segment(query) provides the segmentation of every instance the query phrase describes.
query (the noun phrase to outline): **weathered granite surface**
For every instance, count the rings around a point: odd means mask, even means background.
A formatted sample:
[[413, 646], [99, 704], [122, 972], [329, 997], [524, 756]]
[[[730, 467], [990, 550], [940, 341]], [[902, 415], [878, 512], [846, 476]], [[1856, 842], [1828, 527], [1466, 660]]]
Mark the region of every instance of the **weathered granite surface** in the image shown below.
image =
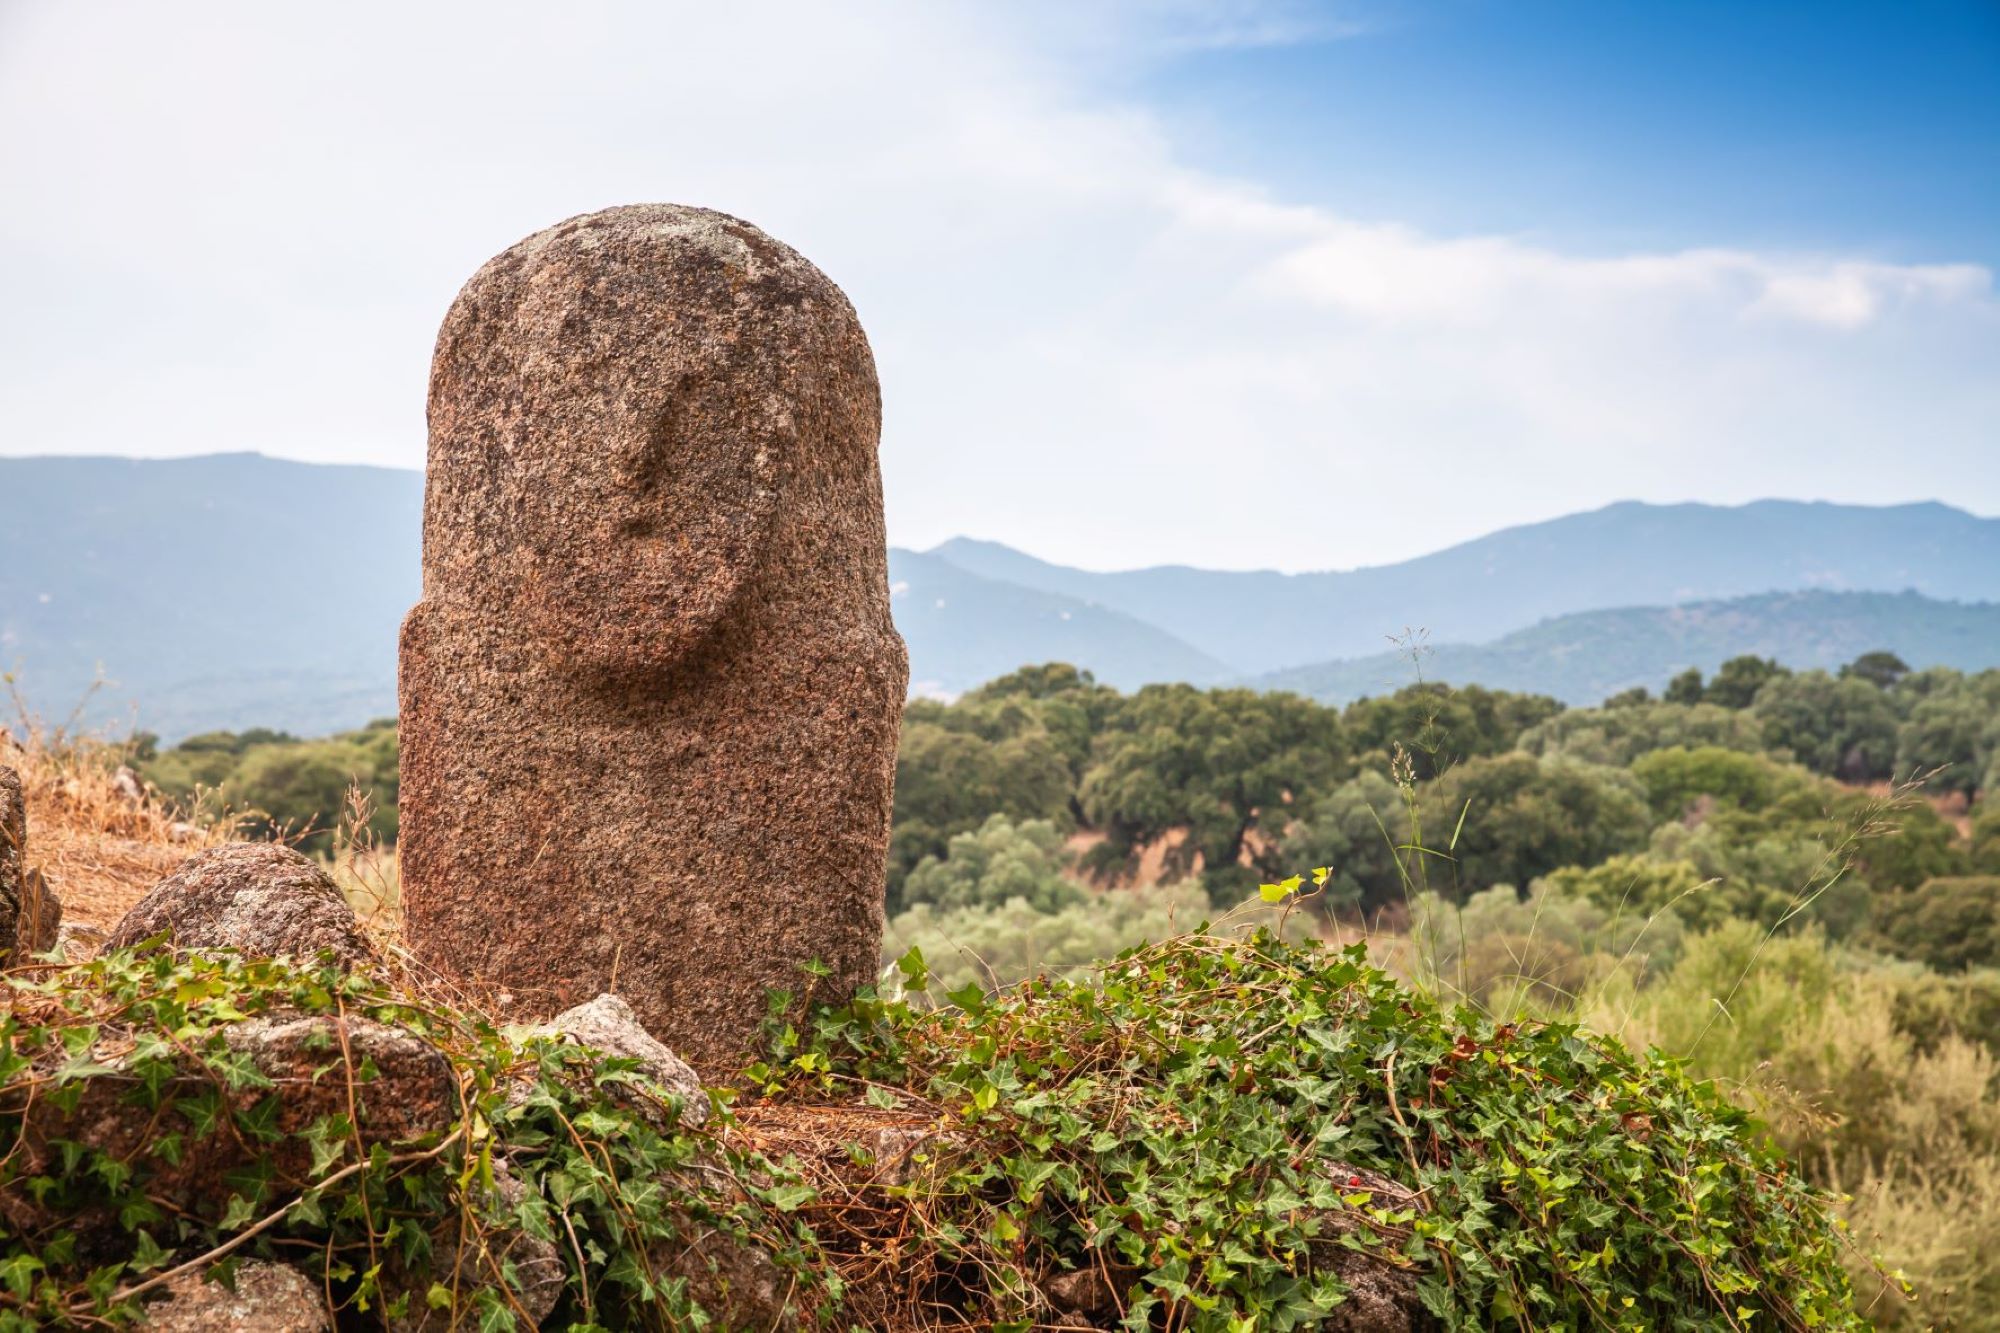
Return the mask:
[[17, 771], [0, 765], [0, 966], [17, 965], [54, 946], [61, 921], [61, 902], [40, 872], [27, 863], [27, 825], [25, 793]]
[[655, 1098], [633, 1094], [626, 1084], [611, 1084], [612, 1098], [628, 1103], [663, 1130], [678, 1124], [696, 1129], [705, 1123], [711, 1106], [696, 1072], [644, 1028], [626, 1001], [617, 995], [603, 994], [586, 1003], [567, 1010], [534, 1030], [534, 1034], [566, 1040], [614, 1058], [638, 1061], [636, 1073], [653, 1085], [656, 1091], [679, 1099], [678, 1111], [670, 1111]]
[[115, 926], [102, 946], [106, 949], [128, 948], [165, 932], [177, 950], [232, 949], [257, 957], [285, 956], [309, 963], [328, 950], [345, 967], [371, 959], [375, 954], [345, 897], [322, 867], [294, 850], [272, 843], [233, 843], [199, 852], [147, 893]]
[[752, 1047], [770, 986], [806, 991], [803, 963], [824, 962], [826, 990], [848, 989], [874, 976], [897, 726], [907, 682], [907, 655], [891, 623], [877, 445], [881, 410], [871, 351], [845, 295], [805, 259], [745, 222], [703, 209], [644, 204], [575, 218], [528, 238], [486, 264], [461, 291], [440, 332], [430, 386], [423, 598], [405, 622], [402, 644], [402, 881], [411, 947], [432, 965], [498, 987], [524, 1016], [544, 1016], [608, 990], [628, 998], [646, 1028], [701, 1069], [726, 1074]]
[[147, 1307], [141, 1326], [156, 1333], [318, 1333], [331, 1327], [322, 1293], [307, 1277], [285, 1264], [251, 1259], [236, 1268], [230, 1284], [206, 1281], [199, 1270], [177, 1276], [165, 1284], [166, 1297]]
[[[100, 1029], [88, 1055], [113, 1071], [81, 1081], [74, 1100], [39, 1095], [69, 1054], [61, 1049], [40, 1053], [34, 1077], [0, 1090], [0, 1114], [17, 1118], [11, 1188], [0, 1189], [0, 1222], [23, 1237], [62, 1227], [75, 1230], [93, 1245], [129, 1245], [131, 1237], [117, 1221], [117, 1196], [106, 1194], [82, 1211], [48, 1202], [22, 1184], [40, 1176], [61, 1176], [76, 1145], [120, 1161], [148, 1160], [147, 1194], [173, 1211], [213, 1218], [224, 1212], [246, 1169], [269, 1175], [276, 1190], [303, 1188], [315, 1179], [311, 1128], [328, 1117], [352, 1115], [358, 1149], [434, 1144], [452, 1130], [462, 1111], [458, 1080], [446, 1055], [411, 1031], [357, 1016], [274, 1016], [242, 1020], [223, 1028], [223, 1041], [263, 1077], [226, 1089], [231, 1111], [243, 1115], [275, 1098], [267, 1113], [277, 1138], [262, 1142], [188, 1109], [199, 1096], [216, 1086], [215, 1073], [190, 1057], [162, 1090], [172, 1106], [156, 1111], [138, 1094], [139, 1077], [118, 1072], [134, 1048], [133, 1034], [113, 1024]], [[180, 1151], [170, 1158], [153, 1154], [154, 1146], [170, 1135], [180, 1140]]]

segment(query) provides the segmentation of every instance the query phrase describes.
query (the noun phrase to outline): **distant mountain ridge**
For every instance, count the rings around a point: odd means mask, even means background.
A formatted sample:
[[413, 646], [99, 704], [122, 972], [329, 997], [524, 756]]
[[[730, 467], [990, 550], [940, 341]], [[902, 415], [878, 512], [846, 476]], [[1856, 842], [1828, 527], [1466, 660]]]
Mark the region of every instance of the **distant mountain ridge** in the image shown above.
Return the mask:
[[[1818, 614], [1906, 641], [1871, 640], [1919, 663], [1932, 644], [1968, 663], [1987, 649], [1957, 603], [2000, 601], [2000, 523], [1939, 504], [1868, 507], [1772, 501], [1736, 507], [1626, 503], [1503, 531], [1408, 562], [1334, 573], [1227, 572], [1168, 567], [1104, 574], [1057, 566], [996, 543], [956, 539], [927, 552], [891, 549], [892, 609], [911, 650], [913, 690], [953, 695], [1029, 662], [1072, 661], [1125, 690], [1155, 681], [1280, 683], [1337, 696], [1365, 678], [1374, 690], [1402, 684], [1382, 650], [1391, 637], [1421, 627], [1438, 646], [1427, 674], [1459, 681], [1514, 682], [1585, 702], [1599, 680], [1652, 681], [1721, 641], [1661, 631], [1651, 611], [1591, 618], [1591, 614], [1748, 598], [1727, 616], [1735, 638], [1792, 663], [1811, 664], [1834, 638], [1809, 622]], [[422, 474], [402, 469], [312, 465], [234, 453], [187, 459], [0, 458], [0, 670], [13, 670], [32, 705], [59, 717], [81, 698], [99, 667], [118, 684], [92, 699], [92, 716], [177, 736], [203, 729], [268, 725], [312, 735], [394, 712], [396, 627], [418, 595]], [[1897, 593], [1920, 592], [1891, 617], [1868, 603], [1759, 601], [1765, 594], [1825, 591]]]
[[1623, 606], [1656, 606], [1794, 590], [1914, 592], [1947, 601], [2000, 601], [2000, 519], [1982, 518], [1937, 502], [1879, 507], [1771, 500], [1734, 507], [1629, 502], [1502, 531], [1412, 560], [1338, 573], [1213, 572], [1172, 566], [1098, 574], [1049, 564], [998, 544], [955, 538], [932, 552], [970, 571], [1112, 608], [1149, 622], [1246, 674], [1379, 652], [1389, 637], [1420, 626], [1442, 641], [1476, 643], [1572, 612]]
[[138, 726], [173, 735], [225, 725], [265, 725], [311, 733], [395, 713], [395, 644], [402, 614], [418, 598], [422, 476], [406, 469], [299, 464], [246, 453], [167, 460], [111, 458], [0, 458], [0, 670], [16, 671], [30, 705], [58, 719], [80, 702], [100, 669], [117, 684], [91, 699], [90, 716], [109, 723], [136, 717]]
[[1283, 670], [1250, 681], [1259, 688], [1291, 690], [1333, 705], [1390, 692], [1423, 678], [1548, 694], [1572, 705], [1590, 705], [1637, 686], [1660, 692], [1675, 673], [1693, 665], [1709, 675], [1726, 659], [1745, 654], [1774, 658], [1795, 669], [1835, 669], [1874, 649], [1889, 648], [1914, 665], [1976, 670], [2000, 665], [2000, 604], [1943, 602], [1907, 592], [1899, 594], [1807, 590], [1661, 607], [1607, 609], [1557, 617], [1483, 645], [1414, 643], [1410, 649]]
[[[893, 616], [910, 650], [912, 694], [937, 697], [955, 696], [1031, 661], [1087, 663], [1100, 680], [1130, 688], [1152, 681], [1182, 681], [1205, 686], [1229, 680], [1236, 674], [1228, 666], [1162, 630], [1124, 613], [1070, 597], [973, 574], [937, 555], [890, 548], [889, 563]], [[1032, 645], [1032, 658], [1019, 656]]]

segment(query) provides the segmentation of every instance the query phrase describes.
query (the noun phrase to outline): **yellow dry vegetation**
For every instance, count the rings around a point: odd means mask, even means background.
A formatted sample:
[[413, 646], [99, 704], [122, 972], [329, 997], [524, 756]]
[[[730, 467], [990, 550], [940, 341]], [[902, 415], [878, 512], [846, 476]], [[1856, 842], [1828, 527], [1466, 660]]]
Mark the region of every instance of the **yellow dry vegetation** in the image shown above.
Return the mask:
[[24, 788], [28, 823], [27, 864], [40, 870], [63, 904], [65, 920], [103, 929], [113, 923], [151, 887], [196, 851], [229, 839], [228, 821], [193, 821], [163, 804], [121, 763], [116, 749], [31, 722], [0, 729], [0, 764], [17, 770]]

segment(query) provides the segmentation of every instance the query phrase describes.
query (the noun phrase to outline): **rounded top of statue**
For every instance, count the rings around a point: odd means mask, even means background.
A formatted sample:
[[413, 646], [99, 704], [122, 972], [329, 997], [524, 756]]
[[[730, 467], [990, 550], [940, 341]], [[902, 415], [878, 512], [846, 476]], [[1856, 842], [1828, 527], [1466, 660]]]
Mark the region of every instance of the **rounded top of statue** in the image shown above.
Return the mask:
[[793, 549], [880, 545], [879, 391], [869, 345], [849, 300], [814, 264], [745, 221], [704, 208], [648, 203], [581, 215], [529, 236], [486, 263], [460, 291], [440, 329], [430, 383], [424, 574], [426, 600], [482, 606], [592, 660], [664, 664], [693, 646], [759, 568]]

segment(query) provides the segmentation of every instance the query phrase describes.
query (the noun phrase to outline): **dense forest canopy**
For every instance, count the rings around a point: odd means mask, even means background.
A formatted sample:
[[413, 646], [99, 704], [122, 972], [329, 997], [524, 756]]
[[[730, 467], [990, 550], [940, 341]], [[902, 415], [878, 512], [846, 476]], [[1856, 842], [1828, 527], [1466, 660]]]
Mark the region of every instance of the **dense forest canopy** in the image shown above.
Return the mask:
[[[1673, 908], [1681, 923], [1702, 928], [1733, 918], [1897, 945], [1870, 922], [1895, 920], [1927, 881], [1995, 873], [1996, 813], [1968, 799], [1993, 785], [2000, 748], [2000, 672], [1914, 671], [1874, 654], [1840, 673], [1791, 673], [1767, 660], [1737, 659], [1705, 682], [1698, 673], [1676, 680], [1671, 700], [1629, 694], [1598, 708], [1566, 710], [1548, 698], [1422, 683], [1336, 711], [1289, 695], [1157, 685], [1123, 696], [1061, 666], [1026, 669], [949, 704], [914, 704], [905, 719], [887, 900], [892, 914], [937, 900], [909, 896], [912, 878], [960, 862], [994, 863], [1010, 836], [1020, 847], [1011, 863], [1061, 875], [1051, 833], [1073, 833], [1081, 869], [1101, 885], [1192, 878], [1219, 909], [1304, 865], [1331, 868], [1322, 909], [1370, 918], [1409, 911], [1411, 857], [1398, 847], [1424, 840], [1450, 854], [1420, 858], [1424, 888], [1455, 904], [1500, 887], [1523, 899], [1540, 883], [1610, 906]], [[1875, 813], [1890, 783], [1912, 784], [1890, 819]], [[1057, 904], [1052, 895], [994, 893], [979, 911], [1000, 914], [1011, 896]], [[975, 934], [971, 903], [959, 901], [957, 928]], [[1792, 910], [1809, 890], [1811, 911]]]
[[[1737, 916], [1774, 925], [1792, 896], [1837, 849], [1831, 831], [1861, 819], [1884, 783], [1907, 782], [1931, 800], [1907, 802], [1854, 852], [1852, 869], [1818, 899], [1811, 922], [1842, 937], [1931, 881], [2000, 873], [2000, 812], [1971, 801], [2000, 779], [2000, 671], [1913, 670], [1888, 653], [1868, 653], [1838, 672], [1793, 672], [1766, 658], [1734, 658], [1709, 678], [1689, 670], [1659, 698], [1634, 690], [1594, 708], [1569, 709], [1545, 697], [1423, 682], [1337, 710], [1288, 693], [1156, 684], [1125, 695], [1062, 663], [1023, 668], [948, 703], [914, 699], [905, 711], [885, 901], [892, 919], [906, 910], [1001, 913], [1017, 897], [1045, 916], [1083, 906], [1083, 886], [1194, 882], [1221, 908], [1304, 865], [1332, 870], [1319, 910], [1368, 916], [1407, 909], [1409, 859], [1397, 846], [1427, 838], [1450, 854], [1425, 857], [1423, 886], [1456, 903], [1503, 885], [1522, 897], [1545, 879], [1603, 898], [1606, 878], [1624, 876], [1642, 901], [1675, 899], [1677, 883], [1709, 885], [1677, 910], [1690, 924]], [[142, 737], [135, 748], [142, 774], [174, 797], [251, 811], [252, 828], [326, 845], [354, 787], [369, 793], [368, 832], [386, 843], [395, 831], [396, 734], [385, 722], [316, 741], [265, 731], [202, 734], [163, 751]], [[1412, 793], [1432, 828], [1409, 829]], [[1907, 927], [1879, 935], [1892, 948]]]

